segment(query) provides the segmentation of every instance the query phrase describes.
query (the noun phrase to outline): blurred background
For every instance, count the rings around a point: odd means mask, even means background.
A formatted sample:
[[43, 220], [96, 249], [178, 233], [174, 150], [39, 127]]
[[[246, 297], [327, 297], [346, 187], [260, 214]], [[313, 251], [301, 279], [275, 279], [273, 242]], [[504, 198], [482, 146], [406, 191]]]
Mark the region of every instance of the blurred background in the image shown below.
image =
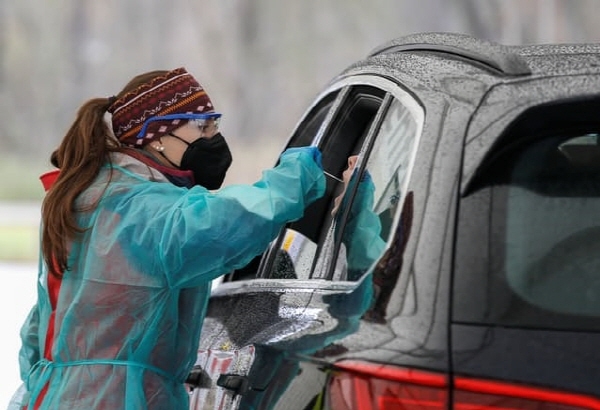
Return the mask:
[[7, 402], [19, 383], [17, 355], [19, 344], [18, 330], [29, 309], [34, 302], [38, 251], [37, 238], [42, 188], [37, 176], [51, 168], [48, 159], [72, 121], [79, 106], [88, 99], [116, 94], [133, 76], [146, 71], [184, 66], [205, 86], [218, 111], [224, 113], [220, 128], [232, 147], [234, 162], [225, 183], [251, 183], [259, 178], [262, 169], [272, 166], [294, 127], [313, 99], [338, 72], [382, 43], [399, 36], [426, 31], [447, 31], [465, 33], [506, 44], [600, 42], [600, 3], [596, 0], [204, 0], [100, 0], [0, 0], [0, 148], [0, 273], [5, 284], [0, 292], [2, 326], [4, 337], [0, 358], [3, 370], [0, 376], [0, 406]]

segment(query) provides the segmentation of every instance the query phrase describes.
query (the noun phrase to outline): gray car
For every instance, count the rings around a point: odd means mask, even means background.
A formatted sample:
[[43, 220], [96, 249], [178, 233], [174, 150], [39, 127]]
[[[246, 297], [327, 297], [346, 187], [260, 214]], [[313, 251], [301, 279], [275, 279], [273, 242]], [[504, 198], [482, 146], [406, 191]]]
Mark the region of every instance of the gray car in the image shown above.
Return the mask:
[[[213, 291], [199, 346], [197, 364], [189, 378], [192, 409], [562, 409], [600, 409], [600, 119], [600, 46], [595, 44], [506, 46], [459, 34], [423, 33], [400, 38], [380, 47], [336, 76], [313, 101], [291, 136], [288, 146], [316, 145], [322, 150], [324, 170], [328, 173], [326, 195], [306, 211], [304, 218], [288, 225], [264, 253], [246, 267], [232, 273]], [[343, 175], [351, 155], [359, 157], [354, 173]], [[334, 213], [334, 197], [344, 196]]]

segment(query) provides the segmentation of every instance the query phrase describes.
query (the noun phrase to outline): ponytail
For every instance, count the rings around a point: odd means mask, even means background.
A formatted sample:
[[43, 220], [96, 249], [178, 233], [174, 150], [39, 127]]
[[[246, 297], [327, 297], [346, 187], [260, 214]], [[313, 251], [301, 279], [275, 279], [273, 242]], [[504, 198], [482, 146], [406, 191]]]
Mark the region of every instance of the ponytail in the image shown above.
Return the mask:
[[121, 151], [119, 143], [112, 135], [104, 116], [112, 101], [106, 98], [98, 98], [87, 101], [79, 110], [76, 118], [57, 149], [52, 154], [50, 159], [52, 164], [60, 169], [60, 173], [54, 185], [48, 192], [42, 204], [42, 254], [51, 274], [61, 278], [63, 272], [69, 269], [67, 265], [69, 245], [85, 228], [77, 225], [76, 212], [83, 210], [75, 208], [75, 202], [77, 198], [94, 180], [105, 163], [110, 163], [110, 152]]
[[94, 181], [103, 165], [110, 162], [110, 153], [125, 151], [103, 118], [107, 111], [112, 114], [113, 104], [128, 93], [146, 84], [154, 78], [169, 73], [161, 69], [141, 74], [130, 80], [118, 95], [107, 98], [98, 98], [89, 100], [80, 108], [74, 121], [58, 148], [51, 155], [50, 162], [60, 170], [58, 178], [46, 195], [42, 205], [42, 254], [51, 274], [59, 278], [69, 267], [67, 263], [68, 259], [69, 246], [87, 227], [77, 226], [77, 212], [92, 210], [97, 204], [92, 204], [86, 209], [76, 209], [75, 202], [79, 195]]

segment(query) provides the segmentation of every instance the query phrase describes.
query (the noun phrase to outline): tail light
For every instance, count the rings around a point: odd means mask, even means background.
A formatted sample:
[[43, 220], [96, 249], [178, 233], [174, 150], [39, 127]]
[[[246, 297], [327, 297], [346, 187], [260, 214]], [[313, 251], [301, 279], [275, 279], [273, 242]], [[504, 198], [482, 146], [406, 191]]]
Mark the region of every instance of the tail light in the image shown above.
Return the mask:
[[418, 370], [363, 362], [345, 361], [336, 364], [337, 370], [332, 375], [329, 391], [329, 408], [337, 410], [368, 410], [372, 409], [383, 410], [439, 410], [448, 410], [448, 387], [447, 376]]
[[331, 375], [328, 394], [328, 408], [339, 410], [443, 410], [449, 409], [460, 410], [600, 410], [600, 399], [591, 396], [503, 382], [456, 377], [453, 381], [454, 386], [452, 398], [453, 406], [449, 406], [449, 383], [447, 377], [442, 374], [407, 368], [355, 361], [344, 361], [336, 364], [336, 368]]
[[576, 410], [587, 409], [591, 410], [600, 409], [600, 400], [590, 396], [523, 385], [492, 381], [456, 377], [454, 381], [454, 392], [455, 410], [469, 410], [480, 409], [503, 410]]

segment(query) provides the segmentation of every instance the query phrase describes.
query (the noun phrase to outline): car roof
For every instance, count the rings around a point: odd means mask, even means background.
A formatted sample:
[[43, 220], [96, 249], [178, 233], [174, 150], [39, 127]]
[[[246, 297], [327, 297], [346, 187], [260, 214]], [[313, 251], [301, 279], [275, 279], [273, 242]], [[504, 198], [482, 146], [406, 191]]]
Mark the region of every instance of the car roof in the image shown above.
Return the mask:
[[593, 43], [567, 44], [505, 45], [464, 34], [454, 33], [417, 33], [392, 40], [376, 48], [370, 53], [369, 57], [385, 54], [412, 51], [427, 51], [441, 53], [468, 61], [479, 67], [486, 67], [494, 72], [499, 77], [509, 77], [552, 75], [569, 75], [585, 73], [600, 73], [600, 44]]
[[486, 66], [506, 75], [525, 75], [530, 74], [530, 70], [525, 61], [518, 55], [510, 51], [510, 47], [458, 33], [418, 33], [392, 40], [378, 47], [369, 54], [370, 57], [385, 54], [413, 51], [425, 51], [445, 53], [452, 56], [461, 57]]
[[363, 74], [377, 74], [408, 84], [418, 84], [427, 88], [452, 94], [447, 85], [452, 82], [461, 81], [479, 83], [464, 87], [459, 93], [461, 100], [477, 104], [485, 92], [495, 85], [502, 83], [520, 82], [542, 77], [587, 75], [600, 74], [600, 44], [549, 44], [527, 45], [505, 45], [463, 34], [432, 32], [412, 34], [395, 39], [385, 43], [376, 48], [363, 59], [352, 64], [332, 81], [351, 75]]

